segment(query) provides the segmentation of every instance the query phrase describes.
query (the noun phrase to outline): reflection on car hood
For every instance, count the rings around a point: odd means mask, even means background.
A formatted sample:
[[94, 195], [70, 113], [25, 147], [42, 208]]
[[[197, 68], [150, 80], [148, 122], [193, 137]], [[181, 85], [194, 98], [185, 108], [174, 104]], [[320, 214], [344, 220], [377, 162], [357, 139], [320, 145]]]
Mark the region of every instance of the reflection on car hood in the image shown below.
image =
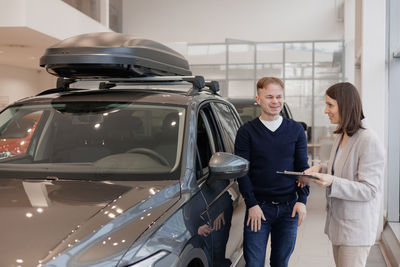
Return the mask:
[[[105, 259], [117, 261], [139, 236], [172, 205], [179, 199], [180, 192], [179, 181], [156, 181], [146, 182], [142, 181], [104, 182], [78, 181], [59, 181], [0, 179], [0, 210], [1, 218], [0, 222], [2, 243], [0, 241], [0, 266], [40, 266], [54, 259], [57, 266], [61, 265], [80, 264], [89, 265], [94, 262]], [[64, 254], [67, 249], [68, 253]]]

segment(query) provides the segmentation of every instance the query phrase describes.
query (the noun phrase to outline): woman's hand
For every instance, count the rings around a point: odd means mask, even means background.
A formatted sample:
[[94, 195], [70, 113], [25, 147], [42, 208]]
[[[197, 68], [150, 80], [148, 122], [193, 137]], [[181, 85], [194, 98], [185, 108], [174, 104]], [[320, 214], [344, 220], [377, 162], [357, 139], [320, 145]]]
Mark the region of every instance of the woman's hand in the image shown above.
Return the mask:
[[321, 171], [322, 167], [322, 166], [318, 164], [316, 165], [315, 165], [305, 170], [304, 171], [305, 174], [311, 174], [312, 172], [317, 173], [319, 173]]
[[[304, 174], [309, 174], [313, 172], [320, 172], [322, 168], [322, 166], [318, 164], [316, 165], [315, 165], [305, 170], [304, 169]], [[306, 182], [297, 180], [296, 182], [298, 187], [304, 188], [308, 183]]]
[[315, 172], [309, 172], [311, 173], [306, 173], [312, 175], [318, 178], [319, 179], [308, 179], [311, 181], [319, 185], [320, 186], [324, 187], [328, 187], [332, 185], [334, 178], [334, 176], [328, 174], [324, 174]]

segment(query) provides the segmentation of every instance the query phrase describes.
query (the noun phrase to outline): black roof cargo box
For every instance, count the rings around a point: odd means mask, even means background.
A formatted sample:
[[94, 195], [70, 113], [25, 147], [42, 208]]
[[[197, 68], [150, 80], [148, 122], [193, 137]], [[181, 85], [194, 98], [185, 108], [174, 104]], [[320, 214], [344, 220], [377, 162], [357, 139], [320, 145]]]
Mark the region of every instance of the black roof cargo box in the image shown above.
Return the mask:
[[157, 42], [150, 40], [137, 38], [127, 35], [111, 32], [101, 32], [78, 35], [61, 41], [47, 49], [45, 53], [40, 59], [40, 66], [45, 67], [48, 72], [57, 76], [70, 78], [125, 77], [164, 76], [178, 75], [183, 76], [191, 75], [190, 67], [186, 59], [182, 55], [171, 49]]

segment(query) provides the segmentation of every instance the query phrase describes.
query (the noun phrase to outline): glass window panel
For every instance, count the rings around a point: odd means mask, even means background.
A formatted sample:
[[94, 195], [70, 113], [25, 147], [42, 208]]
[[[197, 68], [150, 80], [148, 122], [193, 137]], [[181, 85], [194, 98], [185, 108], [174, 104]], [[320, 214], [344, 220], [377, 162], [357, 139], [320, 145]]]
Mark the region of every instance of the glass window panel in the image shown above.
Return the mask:
[[209, 45], [188, 45], [188, 54], [187, 58], [190, 63], [193, 64], [225, 64], [226, 62], [226, 45], [224, 44], [213, 44]]
[[328, 88], [332, 85], [340, 81], [337, 80], [315, 80], [314, 84], [315, 88], [314, 105], [314, 123], [313, 130], [314, 142], [319, 143], [322, 138], [329, 137], [331, 133], [335, 129], [335, 125], [330, 124], [328, 117], [324, 112], [325, 108], [325, 93]]
[[278, 64], [265, 63], [263, 64], [257, 64], [257, 79], [261, 78], [262, 77], [273, 77], [282, 78], [283, 74], [283, 64], [278, 63]]
[[[325, 103], [324, 95], [327, 88], [336, 83], [343, 81], [343, 41], [334, 41], [330, 42], [314, 42], [314, 60], [315, 64], [313, 67], [313, 42], [284, 43], [240, 44], [228, 44], [229, 59], [228, 76], [229, 80], [225, 80], [225, 57], [223, 62], [215, 65], [209, 64], [192, 66], [193, 74], [198, 75], [203, 75], [208, 78], [221, 80], [221, 95], [234, 99], [253, 99], [255, 94], [255, 80], [265, 76], [271, 76], [282, 78], [285, 72], [285, 98], [292, 110], [293, 115], [296, 120], [303, 121], [312, 127], [314, 141], [318, 142], [319, 138], [325, 138], [328, 129], [332, 131], [335, 127], [329, 124], [329, 121], [324, 113]], [[254, 55], [258, 57], [254, 66]], [[313, 114], [315, 125], [311, 125], [312, 121]], [[313, 101], [315, 110], [311, 110]], [[201, 50], [205, 47], [196, 47]], [[314, 90], [314, 98], [312, 100]]]
[[315, 78], [342, 78], [343, 52], [343, 46], [342, 42], [322, 42], [318, 43], [315, 43]]
[[229, 44], [228, 48], [229, 54], [229, 64], [248, 63], [254, 63], [254, 49], [255, 45], [245, 44]]
[[315, 110], [314, 111], [314, 120], [315, 126], [322, 127], [329, 126], [330, 122], [328, 116], [324, 113], [325, 107], [325, 96], [315, 96], [314, 101]]
[[228, 84], [228, 97], [231, 98], [244, 98], [246, 99], [255, 97], [255, 88], [254, 90], [255, 85], [253, 80], [243, 80], [245, 81], [237, 80], [230, 80]]
[[304, 122], [309, 126], [311, 126], [312, 120], [312, 97], [310, 96], [285, 96], [285, 101], [289, 106], [293, 116], [294, 120]]
[[331, 62], [315, 62], [315, 77], [318, 78], [334, 79], [338, 79], [342, 78], [342, 76], [341, 65], [336, 65], [336, 66]]
[[[334, 84], [340, 82], [340, 80], [315, 80], [314, 85], [315, 88], [314, 93], [315, 96], [325, 96], [325, 93], [328, 88]], [[325, 100], [323, 100], [323, 103], [325, 103]]]
[[285, 91], [285, 98], [289, 96], [292, 97], [297, 97], [312, 96], [312, 80], [287, 80], [286, 79], [284, 93]]
[[282, 42], [277, 44], [257, 44], [257, 63], [281, 63], [283, 60], [283, 46]]
[[238, 128], [236, 124], [235, 119], [233, 116], [232, 110], [226, 105], [221, 103], [215, 103], [214, 107], [217, 115], [219, 118], [220, 127], [223, 135], [225, 136], [224, 140], [225, 147], [228, 153], [229, 152], [234, 153], [234, 145], [236, 134]]
[[285, 63], [285, 77], [288, 78], [312, 78], [312, 63]]
[[254, 65], [252, 64], [244, 64], [236, 65], [230, 64], [228, 68], [229, 72], [228, 76], [230, 80], [231, 79], [254, 79]]
[[286, 43], [285, 46], [285, 61], [289, 63], [297, 63], [312, 62], [312, 43]]
[[227, 90], [228, 86], [228, 83], [226, 79], [220, 80], [219, 79], [217, 80], [219, 83], [219, 90], [220, 88], [219, 94], [224, 97], [228, 95], [228, 88]]
[[199, 75], [203, 76], [208, 80], [225, 79], [226, 77], [226, 65], [191, 65], [192, 74], [195, 75]]

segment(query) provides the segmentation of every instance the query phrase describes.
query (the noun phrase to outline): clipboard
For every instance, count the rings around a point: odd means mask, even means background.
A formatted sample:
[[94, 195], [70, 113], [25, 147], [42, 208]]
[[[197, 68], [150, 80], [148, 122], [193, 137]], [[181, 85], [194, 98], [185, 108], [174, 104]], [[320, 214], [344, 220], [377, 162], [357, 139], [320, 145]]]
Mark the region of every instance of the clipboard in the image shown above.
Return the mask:
[[304, 174], [304, 172], [286, 171], [286, 170], [284, 171], [278, 171], [275, 173], [279, 174], [284, 175], [290, 178], [294, 178], [294, 179], [302, 181], [307, 182], [307, 179], [316, 179], [318, 180], [319, 178], [315, 176], [307, 174]]

